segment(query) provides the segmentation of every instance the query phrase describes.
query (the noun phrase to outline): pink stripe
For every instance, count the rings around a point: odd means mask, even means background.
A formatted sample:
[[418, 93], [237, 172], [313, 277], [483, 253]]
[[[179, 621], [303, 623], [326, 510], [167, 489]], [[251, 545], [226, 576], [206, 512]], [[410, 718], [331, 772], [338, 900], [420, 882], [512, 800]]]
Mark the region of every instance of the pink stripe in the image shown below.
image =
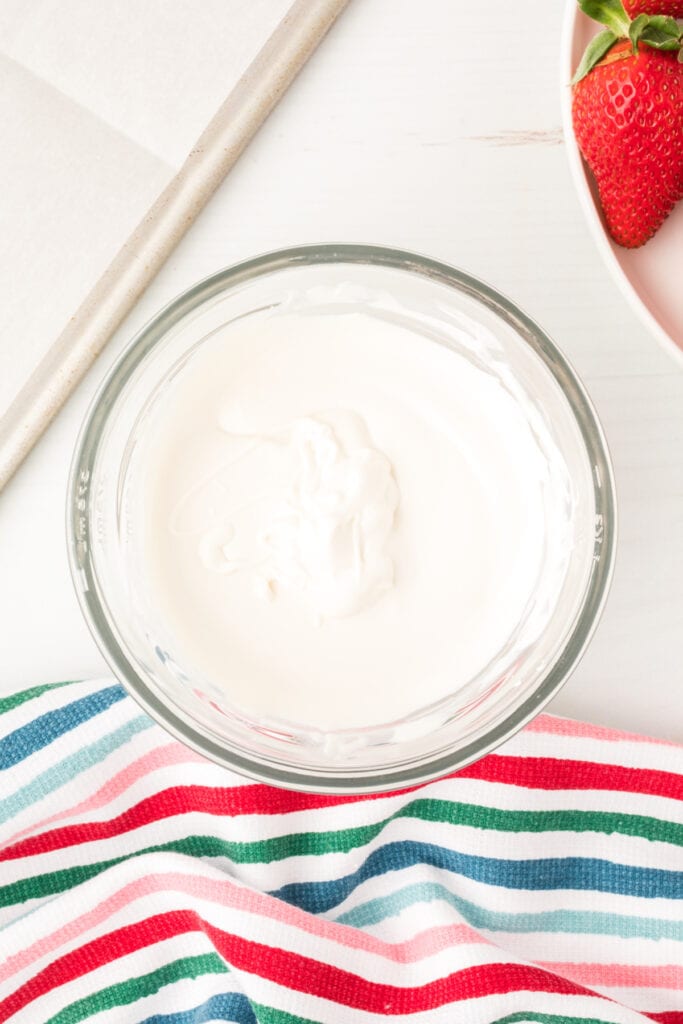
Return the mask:
[[468, 925], [447, 925], [432, 928], [420, 933], [401, 943], [391, 944], [374, 938], [354, 928], [354, 933], [363, 936], [366, 942], [371, 939], [379, 945], [377, 949], [372, 949], [370, 945], [362, 944], [357, 947], [376, 952], [397, 963], [414, 963], [457, 945], [493, 945], [486, 939]]
[[272, 897], [238, 885], [228, 880], [216, 880], [173, 872], [167, 872], [138, 879], [126, 885], [89, 911], [5, 960], [0, 966], [0, 983], [43, 957], [53, 954], [61, 945], [72, 942], [136, 900], [166, 891], [182, 892], [187, 895], [215, 901], [225, 907], [245, 911], [295, 927], [302, 931], [347, 947], [377, 954], [390, 961], [401, 963], [415, 962], [456, 944], [490, 945], [488, 941], [467, 925], [444, 926], [432, 928], [402, 943], [391, 944], [354, 928], [316, 917]]
[[679, 747], [676, 742], [642, 735], [545, 714], [541, 714], [526, 725], [523, 732], [550, 734], [570, 737], [587, 738], [612, 742], [630, 742], [672, 747]]
[[539, 966], [588, 987], [622, 987], [683, 989], [683, 966], [670, 964], [649, 966], [642, 965], [587, 963], [539, 962]]
[[186, 763], [200, 763], [206, 760], [183, 744], [173, 741], [162, 746], [149, 751], [128, 765], [114, 776], [91, 796], [70, 808], [62, 810], [17, 832], [4, 842], [0, 848], [8, 847], [27, 835], [37, 834], [47, 826], [64, 819], [99, 809], [119, 796], [140, 779], [159, 769]]

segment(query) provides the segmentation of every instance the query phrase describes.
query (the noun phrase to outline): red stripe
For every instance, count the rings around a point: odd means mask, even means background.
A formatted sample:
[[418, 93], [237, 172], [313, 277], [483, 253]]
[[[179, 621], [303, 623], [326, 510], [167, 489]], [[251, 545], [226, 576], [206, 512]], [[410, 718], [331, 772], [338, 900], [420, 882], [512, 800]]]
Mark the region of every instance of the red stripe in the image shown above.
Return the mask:
[[683, 1024], [683, 1011], [664, 1011], [666, 1012], [644, 1013], [644, 1016], [661, 1024]]
[[[180, 786], [169, 788], [143, 800], [114, 819], [62, 827], [26, 838], [0, 852], [0, 862], [36, 855], [78, 844], [109, 838], [166, 818], [194, 812], [222, 816], [281, 814], [335, 806], [361, 800], [382, 798], [383, 794], [326, 796], [292, 792], [262, 785], [247, 785], [227, 788], [199, 786]], [[452, 776], [546, 790], [597, 790], [641, 793], [683, 800], [683, 776], [661, 770], [633, 768], [575, 760], [490, 755]], [[415, 790], [403, 790], [404, 795]]]
[[456, 777], [482, 780], [529, 788], [548, 790], [600, 790], [639, 793], [683, 800], [683, 775], [656, 769], [630, 768], [615, 765], [576, 760], [535, 757], [520, 757], [492, 754], [460, 771]]
[[[172, 787], [151, 795], [112, 819], [63, 826], [22, 839], [0, 851], [0, 862], [32, 856], [79, 844], [110, 838], [167, 818], [195, 812], [220, 816], [235, 816], [259, 813], [264, 814], [284, 813], [302, 809], [300, 805], [311, 798], [303, 794], [286, 794], [281, 790], [264, 786], [242, 786], [234, 788], [221, 788], [197, 785]], [[317, 797], [318, 807], [347, 802], [349, 797]], [[313, 807], [314, 803], [305, 805]]]
[[573, 995], [595, 995], [590, 990], [540, 968], [518, 964], [497, 963], [467, 968], [417, 988], [407, 988], [373, 982], [352, 973], [301, 955], [242, 938], [208, 924], [192, 911], [176, 911], [153, 916], [100, 937], [58, 958], [19, 988], [0, 1005], [0, 1021], [4, 1021], [37, 998], [94, 970], [143, 948], [184, 933], [204, 931], [229, 965], [294, 990], [355, 1008], [387, 1015], [422, 1012], [454, 1002], [521, 990]]
[[166, 818], [198, 811], [208, 814], [221, 815], [229, 814], [232, 790], [200, 786], [183, 787], [179, 786], [161, 791], [143, 800], [112, 819], [59, 827], [19, 841], [0, 852], [0, 862], [38, 855], [66, 847], [109, 838]]

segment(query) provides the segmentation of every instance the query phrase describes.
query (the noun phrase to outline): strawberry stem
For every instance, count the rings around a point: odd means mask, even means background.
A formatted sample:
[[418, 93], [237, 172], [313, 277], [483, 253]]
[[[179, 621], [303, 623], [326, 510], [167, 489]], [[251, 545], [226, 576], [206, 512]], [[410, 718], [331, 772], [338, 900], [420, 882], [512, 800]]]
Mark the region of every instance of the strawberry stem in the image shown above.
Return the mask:
[[678, 61], [683, 63], [683, 27], [671, 16], [641, 14], [632, 21], [626, 12], [621, 0], [578, 0], [579, 8], [590, 17], [606, 26], [605, 30], [597, 35], [589, 44], [578, 67], [571, 84], [575, 85], [591, 71], [606, 56], [617, 41], [621, 39], [627, 39], [631, 41], [633, 55], [637, 55], [639, 44], [660, 50], [678, 51]]

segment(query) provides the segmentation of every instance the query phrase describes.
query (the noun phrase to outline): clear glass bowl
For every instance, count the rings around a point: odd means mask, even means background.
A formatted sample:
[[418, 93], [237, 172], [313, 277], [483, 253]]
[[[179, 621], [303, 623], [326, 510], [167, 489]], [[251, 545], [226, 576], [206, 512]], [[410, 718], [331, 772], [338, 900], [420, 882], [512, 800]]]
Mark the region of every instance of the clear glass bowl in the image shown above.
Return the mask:
[[[568, 677], [590, 641], [607, 595], [615, 554], [616, 516], [613, 476], [604, 437], [592, 407], [574, 372], [546, 335], [508, 300], [480, 282], [444, 264], [406, 252], [367, 246], [330, 245], [296, 248], [258, 257], [216, 274], [178, 297], [142, 330], [111, 371], [93, 402], [77, 445], [69, 487], [68, 534], [71, 569], [78, 597], [89, 627], [115, 674], [141, 706], [174, 736], [215, 761], [256, 779], [289, 788], [323, 792], [380, 792], [429, 780], [461, 767], [492, 750], [537, 714]], [[399, 721], [372, 728], [323, 732], [285, 722], [253, 719], [232, 704], [221, 690], [181, 660], [148, 592], [139, 551], [139, 499], [131, 466], [155, 401], [196, 347], [223, 325], [241, 317], [273, 316], [300, 309], [337, 315], [356, 310], [418, 327], [428, 344], [438, 343], [463, 353], [468, 341], [461, 325], [475, 322], [495, 337], [486, 354], [485, 369], [529, 399], [569, 469], [573, 491], [571, 554], [564, 584], [538, 635], [530, 631], [535, 605], [495, 660], [454, 694]], [[545, 599], [540, 584], [536, 605]]]

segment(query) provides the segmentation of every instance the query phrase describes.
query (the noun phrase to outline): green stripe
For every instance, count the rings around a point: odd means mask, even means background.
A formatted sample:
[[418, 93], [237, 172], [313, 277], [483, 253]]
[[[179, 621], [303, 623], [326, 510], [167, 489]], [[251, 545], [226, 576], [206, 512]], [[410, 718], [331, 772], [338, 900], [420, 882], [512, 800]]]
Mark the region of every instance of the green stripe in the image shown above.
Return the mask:
[[259, 1024], [321, 1024], [319, 1022], [270, 1007], [265, 1006], [260, 1004], [252, 1003], [252, 1008]]
[[195, 979], [203, 975], [228, 973], [228, 969], [218, 954], [211, 953], [202, 955], [185, 957], [167, 964], [152, 972], [110, 986], [75, 1002], [64, 1008], [48, 1020], [45, 1024], [75, 1024], [95, 1014], [121, 1006], [129, 1005], [141, 999], [156, 993], [163, 987], [183, 979]]
[[30, 877], [23, 878], [13, 883], [0, 887], [0, 908], [66, 891], [125, 861], [150, 853], [163, 852], [175, 852], [189, 855], [195, 858], [226, 857], [228, 849], [232, 844], [213, 836], [192, 835], [181, 839], [147, 847], [113, 858], [84, 865], [80, 865]]
[[414, 800], [395, 816], [417, 818], [425, 821], [458, 824], [486, 830], [509, 832], [547, 832], [552, 831], [589, 832], [609, 834], [616, 833], [669, 843], [683, 847], [683, 824], [643, 815], [608, 812], [562, 809], [542, 811], [518, 811], [433, 799]]
[[601, 1018], [571, 1016], [550, 1014], [533, 1011], [519, 1011], [494, 1020], [490, 1024], [528, 1024], [532, 1022], [540, 1024], [614, 1024], [614, 1022]]
[[683, 824], [645, 816], [618, 813], [566, 810], [534, 811], [511, 811], [469, 804], [433, 799], [417, 799], [395, 814], [376, 823], [330, 832], [303, 832], [254, 841], [224, 841], [218, 855], [225, 856], [239, 864], [261, 864], [301, 856], [319, 856], [332, 853], [347, 853], [372, 842], [392, 820], [404, 818], [428, 822], [467, 826], [488, 831], [519, 833], [568, 832], [615, 833], [683, 846]]
[[[536, 1024], [614, 1024], [614, 1022], [601, 1018], [568, 1016], [544, 1013], [533, 1011], [519, 1011], [497, 1019], [490, 1024]], [[252, 1008], [259, 1024], [319, 1024], [319, 1022], [270, 1007], [252, 1003]], [[455, 1004], [453, 1010], [458, 1009]]]
[[69, 680], [36, 686], [0, 699], [0, 715], [10, 711], [16, 707], [20, 706], [50, 690], [61, 688], [65, 686], [72, 685], [75, 681]]
[[240, 864], [268, 863], [298, 856], [346, 853], [368, 844], [377, 837], [392, 820], [404, 818], [428, 822], [467, 826], [488, 831], [520, 833], [569, 832], [614, 833], [668, 843], [683, 847], [683, 824], [647, 816], [618, 813], [568, 810], [530, 811], [512, 811], [478, 805], [434, 799], [417, 799], [391, 816], [376, 823], [332, 832], [309, 832], [290, 834], [260, 841], [242, 842], [226, 842], [221, 854]]
[[223, 854], [238, 864], [268, 863], [298, 856], [318, 856], [330, 853], [346, 853], [368, 844], [377, 837], [392, 820], [403, 818], [428, 822], [467, 826], [488, 831], [516, 833], [569, 832], [615, 833], [683, 846], [683, 824], [641, 815], [632, 815], [619, 813], [566, 810], [534, 811], [513, 811], [434, 799], [421, 799], [413, 801], [395, 814], [376, 823], [332, 832], [308, 832], [291, 834], [258, 841], [226, 843]]

